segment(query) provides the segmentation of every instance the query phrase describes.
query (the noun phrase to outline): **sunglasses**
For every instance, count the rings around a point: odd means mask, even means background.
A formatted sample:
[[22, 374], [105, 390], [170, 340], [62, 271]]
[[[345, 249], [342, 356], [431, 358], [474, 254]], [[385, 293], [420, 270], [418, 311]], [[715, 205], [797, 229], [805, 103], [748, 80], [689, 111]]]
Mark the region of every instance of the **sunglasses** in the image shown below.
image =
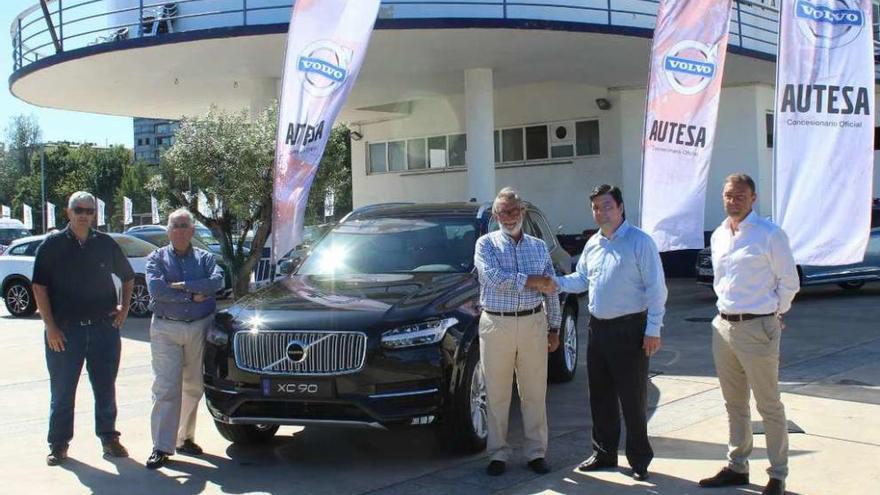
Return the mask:
[[96, 210], [94, 209], [96, 208], [77, 207], [73, 207], [73, 212], [78, 215], [84, 215], [82, 214], [90, 215], [94, 215]]
[[188, 229], [192, 227], [192, 225], [187, 223], [175, 223], [171, 224], [171, 229]]

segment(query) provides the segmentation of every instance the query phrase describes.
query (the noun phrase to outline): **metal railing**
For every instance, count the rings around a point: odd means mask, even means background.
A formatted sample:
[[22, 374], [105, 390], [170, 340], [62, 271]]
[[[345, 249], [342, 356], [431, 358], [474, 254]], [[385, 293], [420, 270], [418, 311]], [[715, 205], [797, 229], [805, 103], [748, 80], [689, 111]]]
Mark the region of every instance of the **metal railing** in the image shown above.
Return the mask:
[[[13, 48], [13, 69], [17, 71], [36, 61], [58, 53], [97, 44], [110, 43], [126, 38], [156, 36], [171, 32], [187, 32], [214, 27], [239, 27], [270, 24], [287, 24], [290, 14], [291, 0], [130, 0], [128, 7], [109, 9], [107, 0], [48, 0], [46, 14], [38, 3], [27, 9], [14, 19], [10, 29]], [[385, 22], [432, 19], [483, 19], [567, 23], [634, 29], [653, 30], [659, 0], [584, 0], [577, 2], [558, 0], [382, 0], [379, 27]], [[735, 0], [731, 18], [729, 46], [760, 53], [769, 58], [775, 58], [779, 12], [773, 1]], [[875, 23], [874, 34], [879, 32]]]

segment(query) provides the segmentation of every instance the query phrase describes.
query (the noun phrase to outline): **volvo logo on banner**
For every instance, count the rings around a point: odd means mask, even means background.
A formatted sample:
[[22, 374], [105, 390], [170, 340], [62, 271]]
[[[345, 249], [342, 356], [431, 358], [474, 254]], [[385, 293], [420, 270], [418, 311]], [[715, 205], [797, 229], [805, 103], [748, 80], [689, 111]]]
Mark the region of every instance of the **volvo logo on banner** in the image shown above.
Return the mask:
[[297, 68], [305, 90], [316, 96], [328, 96], [342, 86], [348, 75], [348, 69], [352, 56], [352, 51], [328, 40], [319, 40], [307, 46], [300, 55], [297, 62]]
[[674, 45], [667, 53], [664, 59], [664, 69], [669, 83], [676, 92], [686, 95], [696, 94], [704, 90], [710, 83], [714, 77], [716, 70], [716, 56], [718, 47], [690, 40], [684, 40]]
[[847, 45], [858, 37], [865, 25], [865, 14], [859, 7], [858, 0], [798, 0], [795, 6], [794, 15], [801, 33], [810, 41], [821, 47], [830, 48], [836, 48]]

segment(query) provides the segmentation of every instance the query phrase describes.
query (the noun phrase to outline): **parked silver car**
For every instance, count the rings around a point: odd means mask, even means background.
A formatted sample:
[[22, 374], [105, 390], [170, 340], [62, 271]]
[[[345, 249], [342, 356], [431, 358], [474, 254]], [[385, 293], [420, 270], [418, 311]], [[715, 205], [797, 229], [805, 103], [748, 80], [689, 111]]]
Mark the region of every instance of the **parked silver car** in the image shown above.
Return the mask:
[[[801, 286], [836, 284], [845, 289], [852, 290], [859, 289], [867, 282], [880, 282], [880, 227], [876, 227], [871, 230], [869, 242], [863, 262], [854, 264], [838, 266], [823, 266], [797, 265]], [[696, 280], [698, 284], [712, 285], [714, 278], [710, 248], [705, 248], [698, 253], [696, 264]]]

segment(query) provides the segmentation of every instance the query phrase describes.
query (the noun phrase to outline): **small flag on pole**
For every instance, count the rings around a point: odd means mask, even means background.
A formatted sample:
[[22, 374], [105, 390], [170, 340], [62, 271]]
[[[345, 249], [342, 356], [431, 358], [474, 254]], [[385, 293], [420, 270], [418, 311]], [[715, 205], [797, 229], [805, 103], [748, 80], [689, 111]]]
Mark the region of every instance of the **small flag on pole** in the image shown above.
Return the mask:
[[132, 208], [132, 202], [130, 198], [123, 196], [124, 208], [124, 225], [128, 225], [133, 223]]

